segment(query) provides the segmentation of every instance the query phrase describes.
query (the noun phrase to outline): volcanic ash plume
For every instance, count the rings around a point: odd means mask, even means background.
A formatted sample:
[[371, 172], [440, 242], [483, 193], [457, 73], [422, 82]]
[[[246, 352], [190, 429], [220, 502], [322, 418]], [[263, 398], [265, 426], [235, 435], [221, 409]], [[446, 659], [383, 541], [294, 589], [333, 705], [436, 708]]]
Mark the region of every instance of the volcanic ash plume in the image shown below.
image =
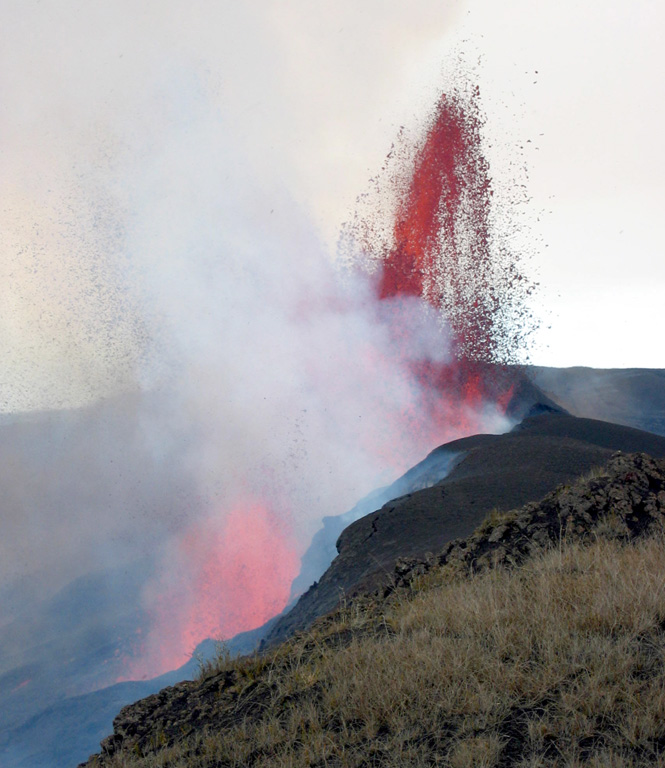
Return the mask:
[[[25, 544], [19, 554], [12, 554], [18, 534], [1, 549], [3, 576], [21, 577], [36, 563], [63, 579], [139, 558], [150, 575], [137, 587], [147, 628], [137, 636], [122, 670], [109, 661], [110, 677], [145, 677], [180, 666], [205, 637], [228, 636], [261, 624], [285, 606], [301, 557], [323, 516], [344, 513], [369, 491], [394, 479], [439, 443], [479, 431], [498, 432], [509, 426], [502, 409], [510, 390], [496, 366], [518, 356], [524, 326], [515, 321], [528, 289], [509, 254], [494, 238], [493, 191], [483, 154], [477, 96], [453, 91], [442, 97], [420, 136], [400, 139], [365, 206], [343, 233], [345, 266], [334, 265], [308, 213], [281, 182], [283, 167], [261, 166], [198, 65], [199, 59], [176, 45], [146, 49], [140, 33], [121, 58], [115, 44], [125, 20], [108, 39], [108, 56], [97, 63], [107, 79], [101, 84], [82, 59], [65, 57], [45, 26], [40, 33], [55, 45], [68, 77], [54, 78], [48, 99], [35, 98], [33, 132], [17, 127], [23, 158], [40, 145], [46, 154], [38, 172], [26, 177], [20, 164], [2, 180], [11, 193], [5, 290], [15, 304], [5, 343], [13, 356], [8, 386], [18, 407], [75, 406], [122, 392], [130, 400], [113, 411], [131, 427], [70, 434], [53, 477], [33, 482], [28, 496], [19, 488], [4, 513]], [[44, 134], [43, 121], [55, 130], [53, 142], [30, 141]], [[97, 51], [86, 34], [85, 56], [96, 62]], [[57, 132], [59, 114], [71, 115], [71, 124]], [[51, 84], [49, 63], [40, 61], [39, 73]], [[57, 424], [48, 450], [62, 445]]]
[[[365, 492], [401, 473], [436, 445], [467, 434], [507, 428], [503, 410], [510, 395], [510, 378], [501, 364], [518, 359], [530, 317], [524, 307], [531, 288], [506, 250], [494, 253], [491, 179], [483, 154], [477, 93], [442, 96], [427, 126], [425, 140], [393, 151], [378, 183], [374, 204], [390, 205], [393, 222], [389, 231], [364, 210], [345, 231], [342, 240], [351, 263], [342, 271], [332, 268], [312, 231], [293, 206], [283, 204], [278, 215], [242, 175], [230, 176], [233, 166], [205, 171], [204, 198], [197, 189], [167, 186], [174, 219], [160, 215], [153, 227], [141, 233], [142, 253], [159, 237], [159, 277], [159, 291], [151, 284], [144, 302], [159, 320], [152, 335], [164, 338], [160, 360], [169, 359], [174, 413], [196, 425], [196, 442], [185, 460], [197, 479], [206, 511], [165, 545], [162, 564], [143, 594], [154, 625], [130, 666], [129, 676], [152, 674], [181, 664], [199, 641], [211, 636], [228, 636], [260, 625], [284, 607], [302, 552], [322, 515], [343, 513]], [[215, 200], [214, 214], [222, 214], [228, 189], [254, 204], [253, 223], [212, 217], [202, 223], [199, 212]], [[194, 225], [191, 240], [183, 235], [183, 221]], [[224, 175], [224, 188], [214, 185]]]

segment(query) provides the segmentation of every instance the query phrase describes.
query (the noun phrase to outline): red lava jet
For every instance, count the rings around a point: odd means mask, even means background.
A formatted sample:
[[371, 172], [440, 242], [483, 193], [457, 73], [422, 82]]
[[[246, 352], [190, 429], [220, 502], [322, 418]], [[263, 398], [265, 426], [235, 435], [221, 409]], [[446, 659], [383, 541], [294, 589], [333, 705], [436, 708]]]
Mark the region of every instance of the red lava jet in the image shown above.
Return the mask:
[[[419, 297], [441, 312], [452, 333], [454, 360], [441, 366], [424, 360], [412, 367], [424, 393], [425, 409], [442, 430], [466, 407], [476, 411], [483, 403], [493, 403], [504, 411], [512, 394], [512, 371], [504, 365], [517, 362], [533, 320], [525, 302], [535, 288], [518, 268], [517, 257], [493, 241], [492, 213], [493, 192], [488, 163], [482, 151], [481, 131], [482, 121], [478, 103], [479, 93], [476, 87], [470, 95], [443, 95], [438, 102], [423, 144], [416, 151], [409, 174], [399, 183], [391, 246], [379, 248], [380, 276], [376, 291], [380, 301], [402, 296]], [[355, 228], [366, 233], [373, 230], [370, 222], [355, 222]], [[370, 254], [378, 249], [365, 234], [363, 245]]]
[[402, 295], [421, 296], [435, 307], [441, 306], [452, 327], [459, 355], [494, 361], [497, 357], [496, 316], [500, 300], [495, 294], [489, 277], [492, 269], [489, 217], [492, 192], [487, 163], [481, 152], [477, 110], [466, 109], [456, 100], [444, 95], [440, 100], [424, 145], [417, 154], [409, 185], [399, 202], [394, 227], [394, 244], [384, 261], [378, 293], [380, 299]]

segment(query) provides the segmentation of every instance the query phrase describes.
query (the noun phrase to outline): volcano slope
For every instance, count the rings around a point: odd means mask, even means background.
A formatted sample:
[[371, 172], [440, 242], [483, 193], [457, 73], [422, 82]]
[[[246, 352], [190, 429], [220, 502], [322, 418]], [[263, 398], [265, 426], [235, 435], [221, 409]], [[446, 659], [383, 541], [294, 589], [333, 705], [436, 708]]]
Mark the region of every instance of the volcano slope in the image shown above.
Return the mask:
[[[499, 392], [510, 386], [512, 394], [505, 414], [516, 422], [540, 410], [562, 411], [575, 416], [613, 423], [646, 431], [665, 437], [665, 371], [649, 369], [542, 368], [530, 366], [503, 366], [475, 363], [475, 367], [484, 381], [493, 382]], [[292, 598], [298, 597], [320, 578], [337, 555], [336, 543], [343, 530], [358, 519], [378, 509], [391, 500], [436, 483], [446, 476], [455, 460], [455, 454], [436, 451], [389, 486], [377, 490], [362, 500], [352, 509], [341, 515], [323, 517], [322, 525], [302, 559], [300, 574], [292, 584]]]
[[598, 369], [579, 367], [563, 369], [536, 367], [526, 367], [525, 375], [541, 394], [545, 395], [573, 415], [588, 417], [634, 427], [665, 436], [665, 371], [656, 369]]
[[536, 415], [529, 416], [510, 432], [502, 435], [478, 435], [448, 443], [433, 451], [423, 464], [428, 464], [443, 456], [456, 462], [447, 476], [433, 485], [395, 499], [347, 527], [337, 541], [338, 554], [320, 580], [306, 591], [291, 611], [277, 621], [266, 638], [267, 644], [281, 641], [334, 608], [341, 598], [382, 586], [390, 579], [396, 558], [419, 556], [440, 550], [447, 542], [470, 534], [491, 511], [505, 511], [541, 498], [556, 487], [607, 461], [614, 451], [634, 452], [642, 451], [658, 457], [665, 457], [665, 437], [606, 422], [579, 418], [541, 406], [535, 406]]
[[[78, 762], [95, 749], [102, 735], [111, 732], [113, 717], [121, 706], [166, 686], [166, 679], [119, 684], [90, 694], [76, 695], [101, 668], [98, 656], [117, 658], [118, 636], [132, 638], [139, 617], [136, 608], [147, 568], [144, 561], [121, 581], [112, 572], [85, 575], [45, 602], [31, 598], [22, 590], [13, 595], [0, 587], [0, 601], [5, 609], [20, 606], [13, 623], [0, 628], [0, 721], [0, 765], [9, 768], [54, 768]], [[49, 507], [81, 510], [81, 520], [86, 520], [87, 488], [95, 488], [111, 518], [130, 514], [134, 518], [151, 520], [146, 511], [197, 504], [195, 492], [179, 467], [176, 454], [159, 467], [150, 462], [137, 430], [136, 410], [156, 411], [158, 404], [120, 398], [82, 411], [0, 417], [0, 482], [5, 520], [32, 519], [42, 508], [47, 518]], [[557, 405], [573, 413], [665, 434], [665, 371], [572, 369], [537, 369], [528, 367], [511, 372], [515, 394], [509, 414], [519, 420], [534, 404]], [[321, 576], [337, 554], [335, 543], [346, 526], [384, 505], [389, 499], [419, 490], [441, 480], [460, 456], [435, 451], [429, 463], [422, 463], [400, 481], [369, 498], [343, 516], [327, 518], [311, 549], [311, 567], [303, 569], [294, 593], [300, 594]], [[96, 444], [96, 451], [86, 451], [92, 464], [81, 483], [80, 445]], [[39, 500], [35, 478], [52, 478], [56, 484], [48, 487], [47, 503]], [[243, 640], [241, 652], [247, 652], [266, 629], [262, 628]], [[183, 679], [197, 666], [192, 663], [186, 668], [168, 674], [168, 682]], [[230, 644], [233, 649], [239, 648], [236, 637]], [[109, 600], [122, 591], [122, 600]], [[99, 546], [106, 541], [100, 531]], [[30, 677], [30, 684], [20, 687]]]
[[643, 454], [616, 453], [605, 466], [515, 511], [491, 514], [471, 536], [449, 543], [438, 555], [399, 561], [387, 586], [371, 595], [358, 595], [302, 633], [262, 655], [233, 660], [223, 656], [198, 681], [181, 683], [123, 709], [114, 722], [114, 734], [102, 742], [102, 753], [88, 759], [87, 768], [181, 768], [347, 766], [423, 767], [612, 766], [663, 766], [665, 726], [665, 462]]

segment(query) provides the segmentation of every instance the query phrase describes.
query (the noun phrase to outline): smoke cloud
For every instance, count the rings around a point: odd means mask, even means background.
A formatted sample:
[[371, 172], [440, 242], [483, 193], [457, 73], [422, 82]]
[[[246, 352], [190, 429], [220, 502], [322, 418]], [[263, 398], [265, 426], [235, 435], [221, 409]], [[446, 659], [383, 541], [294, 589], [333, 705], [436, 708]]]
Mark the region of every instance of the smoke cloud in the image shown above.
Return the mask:
[[[3, 101], [0, 116], [5, 150], [1, 158], [3, 335], [2, 410], [15, 410], [76, 405], [133, 386], [135, 360], [143, 340], [135, 313], [126, 308], [122, 280], [127, 253], [122, 244], [123, 229], [141, 210], [128, 207], [126, 181], [177, 147], [178, 136], [194, 128], [202, 110], [214, 115], [214, 154], [244, 155], [250, 176], [259, 179], [269, 211], [276, 203], [267, 199], [281, 184], [326, 234], [333, 237], [373, 163], [378, 165], [392, 140], [395, 124], [417, 77], [406, 83], [404, 72], [415, 68], [425, 46], [449, 27], [457, 7], [423, 0], [406, 10], [397, 2], [365, 4], [361, 10], [349, 2], [317, 4], [316, 10], [302, 0], [237, 4], [197, 0], [184, 12], [180, 3], [88, 3], [46, 1], [42, 3], [9, 2], [2, 7], [6, 41], [0, 54]], [[239, 218], [252, 219], [261, 202], [243, 201], [240, 194], [233, 203]], [[192, 178], [199, 168], [174, 168], [170, 157], [166, 167]], [[357, 71], [362, 70], [364, 86], [359, 85]]]
[[151, 564], [139, 598], [152, 623], [121, 675], [146, 676], [180, 665], [203, 637], [252, 629], [283, 608], [301, 555], [324, 515], [340, 514], [375, 486], [394, 479], [435, 445], [468, 432], [506, 428], [501, 411], [480, 401], [459, 408], [447, 426], [430, 422], [414, 363], [444, 364], [451, 356], [451, 337], [440, 315], [409, 295], [377, 302], [377, 276], [335, 267], [331, 237], [367, 177], [367, 162], [381, 162], [392, 138], [393, 125], [379, 126], [376, 114], [394, 115], [408, 103], [405, 71], [421, 72], [417, 51], [434, 44], [452, 22], [460, 4], [376, 2], [366, 4], [289, 2], [215, 3], [79, 4], [49, 0], [36, 5], [10, 1], [4, 9], [7, 44], [0, 54], [3, 99], [1, 123], [7, 137], [0, 175], [3, 233], [0, 390], [7, 431], [27, 422], [16, 413], [59, 408], [59, 415], [34, 416], [34, 432], [22, 451], [6, 430], [4, 486], [11, 488], [0, 549], [0, 577], [5, 583], [38, 573], [54, 589], [74, 576], [142, 556]]

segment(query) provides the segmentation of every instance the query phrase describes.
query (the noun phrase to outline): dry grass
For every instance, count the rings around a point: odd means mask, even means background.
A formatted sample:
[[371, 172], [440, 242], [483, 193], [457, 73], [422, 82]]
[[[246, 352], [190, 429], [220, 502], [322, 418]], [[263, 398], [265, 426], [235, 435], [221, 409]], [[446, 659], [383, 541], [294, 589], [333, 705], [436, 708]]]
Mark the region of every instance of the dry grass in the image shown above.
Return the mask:
[[496, 507], [491, 509], [476, 531], [479, 534], [487, 533], [499, 525], [510, 522], [516, 519], [518, 512], [517, 510], [503, 511]]
[[578, 476], [574, 483], [579, 487], [588, 485], [590, 481], [599, 479], [607, 476], [607, 467], [603, 465], [597, 465], [592, 467], [586, 472]]
[[234, 720], [227, 711], [219, 715], [225, 727], [214, 727], [146, 756], [117, 755], [110, 764], [115, 768], [254, 766], [264, 768], [297, 768], [307, 766], [384, 766], [388, 768], [514, 766], [525, 768], [552, 766], [665, 766], [665, 542], [661, 536], [630, 545], [601, 540], [586, 548], [572, 543], [533, 559], [516, 571], [500, 569], [465, 578], [443, 567], [421, 579], [415, 592], [397, 594], [389, 604], [355, 603], [333, 618], [320, 623], [308, 636], [287, 643], [269, 656], [236, 662], [220, 660], [239, 669], [237, 707], [244, 714]]

